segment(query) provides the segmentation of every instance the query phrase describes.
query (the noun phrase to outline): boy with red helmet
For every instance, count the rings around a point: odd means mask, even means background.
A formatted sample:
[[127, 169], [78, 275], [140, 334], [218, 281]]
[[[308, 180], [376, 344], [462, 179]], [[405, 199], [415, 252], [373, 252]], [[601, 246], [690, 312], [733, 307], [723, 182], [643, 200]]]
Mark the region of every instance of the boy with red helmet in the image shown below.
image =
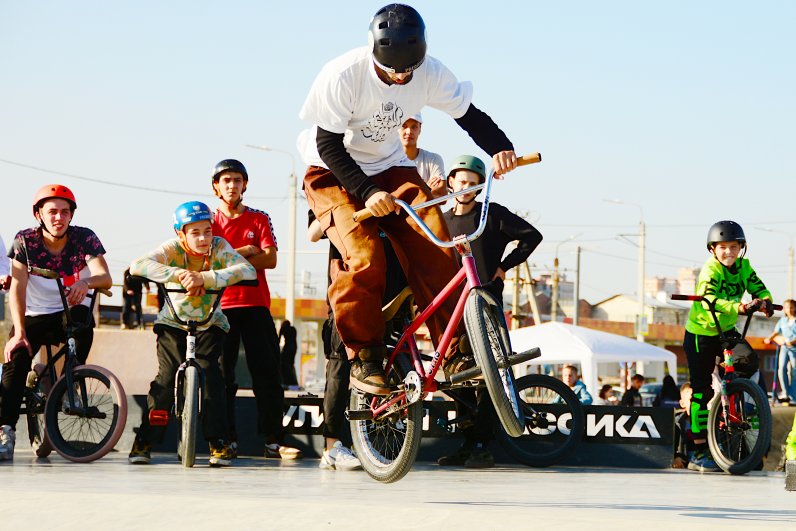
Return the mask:
[[[34, 216], [40, 226], [18, 232], [8, 253], [12, 263], [9, 307], [13, 324], [10, 338], [4, 349], [4, 363], [0, 386], [3, 399], [0, 405], [0, 461], [13, 459], [15, 433], [27, 375], [31, 368], [31, 359], [50, 338], [64, 338], [63, 323], [63, 307], [56, 281], [29, 274], [29, 266], [58, 271], [67, 290], [67, 299], [73, 319], [86, 322], [88, 311], [87, 295], [91, 289], [112, 287], [112, 280], [104, 256], [105, 250], [96, 234], [91, 229], [70, 225], [78, 203], [71, 189], [59, 184], [49, 184], [39, 189], [35, 195], [32, 206]], [[80, 362], [85, 364], [93, 339], [93, 328], [87, 328], [76, 333], [77, 355]]]

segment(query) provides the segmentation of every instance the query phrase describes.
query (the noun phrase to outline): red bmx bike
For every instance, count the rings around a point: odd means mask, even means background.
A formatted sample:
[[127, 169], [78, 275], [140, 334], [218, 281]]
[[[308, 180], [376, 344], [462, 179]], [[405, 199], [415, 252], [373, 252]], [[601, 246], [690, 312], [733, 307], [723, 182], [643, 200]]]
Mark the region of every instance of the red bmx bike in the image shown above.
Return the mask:
[[[370, 395], [353, 389], [347, 414], [350, 423], [354, 448], [366, 472], [377, 481], [393, 482], [402, 478], [410, 469], [416, 457], [421, 442], [423, 411], [422, 397], [433, 391], [447, 392], [463, 388], [486, 387], [500, 422], [507, 435], [514, 439], [526, 432], [545, 432], [556, 419], [566, 418], [565, 440], [556, 442], [556, 447], [545, 449], [541, 461], [523, 460], [529, 464], [548, 464], [578, 444], [583, 432], [583, 412], [575, 395], [561, 382], [549, 377], [552, 382], [539, 381], [540, 374], [516, 379], [511, 366], [540, 356], [539, 348], [513, 355], [501, 302], [481, 285], [469, 244], [485, 230], [494, 171], [490, 173], [483, 184], [414, 206], [400, 200], [395, 201], [437, 246], [456, 249], [462, 258], [462, 268], [428, 307], [415, 316], [411, 293], [407, 287], [383, 312], [389, 329], [395, 330], [394, 341], [389, 340], [385, 371], [392, 388], [388, 396]], [[453, 197], [484, 188], [483, 207], [478, 227], [473, 234], [457, 236], [450, 241], [441, 241], [414, 211], [444, 202]], [[463, 282], [464, 288], [436, 351], [429, 357], [420, 353], [414, 334]], [[477, 366], [452, 375], [447, 381], [437, 381], [435, 377], [443, 362], [442, 353], [446, 352], [463, 317]], [[519, 158], [519, 166], [541, 161], [538, 153]], [[366, 209], [355, 213], [355, 220], [365, 219], [371, 213]], [[556, 399], [538, 400], [554, 395]], [[550, 408], [563, 410], [551, 413]], [[430, 362], [424, 367], [424, 359]]]

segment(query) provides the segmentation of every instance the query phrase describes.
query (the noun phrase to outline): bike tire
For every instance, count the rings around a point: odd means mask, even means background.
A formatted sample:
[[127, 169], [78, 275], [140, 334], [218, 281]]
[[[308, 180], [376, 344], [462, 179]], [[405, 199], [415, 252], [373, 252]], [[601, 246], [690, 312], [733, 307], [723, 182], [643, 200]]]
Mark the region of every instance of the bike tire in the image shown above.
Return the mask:
[[47, 399], [45, 410], [45, 429], [50, 442], [57, 453], [70, 461], [83, 463], [93, 461], [102, 457], [112, 450], [121, 437], [126, 423], [128, 407], [125, 392], [119, 380], [109, 370], [93, 365], [83, 365], [73, 368], [72, 375], [81, 404], [86, 401], [84, 409], [93, 409], [97, 415], [103, 416], [72, 415], [64, 413], [64, 406], [68, 399], [66, 378], [62, 376], [55, 384]]
[[735, 404], [735, 415], [726, 420], [720, 394], [716, 395], [710, 402], [709, 408], [707, 434], [709, 447], [713, 458], [718, 466], [725, 472], [735, 475], [745, 474], [760, 464], [771, 443], [772, 419], [767, 397], [763, 391], [756, 383], [744, 378], [737, 378], [727, 384], [727, 399]]
[[[40, 458], [46, 458], [54, 451], [45, 430], [45, 409], [47, 396], [52, 388], [52, 383], [46, 368], [43, 364], [37, 364], [31, 371], [28, 378], [34, 378], [34, 383], [29, 380], [25, 395], [25, 408], [29, 440], [35, 455]], [[34, 384], [30, 388], [30, 383]]]
[[[421, 399], [379, 420], [350, 420], [350, 427], [354, 449], [365, 471], [372, 478], [384, 483], [390, 483], [400, 480], [408, 473], [415, 461], [420, 445], [422, 434], [423, 407]], [[396, 360], [395, 366], [390, 370], [389, 381], [394, 385], [401, 381], [411, 368], [409, 361], [405, 355], [400, 355]], [[350, 410], [361, 410], [370, 408], [373, 395], [365, 394], [352, 388], [349, 404]], [[376, 397], [380, 401], [384, 401], [390, 397]]]
[[181, 461], [184, 467], [191, 467], [195, 464], [196, 446], [196, 439], [199, 420], [199, 373], [196, 367], [189, 365], [184, 372], [184, 379], [183, 390], [184, 396], [181, 417]]
[[[501, 424], [508, 435], [515, 437], [521, 436], [524, 430], [523, 414], [521, 408], [512, 367], [508, 365], [508, 358], [512, 351], [507, 327], [501, 306], [492, 294], [482, 288], [473, 288], [468, 295], [464, 315], [465, 324], [476, 362], [481, 369], [483, 378]], [[506, 364], [504, 369], [499, 368], [499, 362]]]
[[525, 429], [522, 436], [515, 438], [500, 430], [498, 440], [508, 455], [520, 463], [533, 467], [545, 467], [553, 465], [572, 454], [582, 441], [585, 430], [585, 416], [583, 408], [575, 393], [563, 382], [550, 376], [541, 374], [531, 374], [519, 378], [516, 382], [525, 421]]

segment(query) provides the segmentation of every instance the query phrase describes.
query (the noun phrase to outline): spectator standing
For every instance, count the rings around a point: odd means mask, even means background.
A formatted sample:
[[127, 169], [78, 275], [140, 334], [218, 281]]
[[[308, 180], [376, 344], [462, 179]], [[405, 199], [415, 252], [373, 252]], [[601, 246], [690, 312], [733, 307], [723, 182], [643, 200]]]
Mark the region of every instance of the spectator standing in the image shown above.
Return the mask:
[[442, 158], [439, 154], [422, 149], [417, 146], [422, 127], [422, 115], [418, 113], [403, 123], [400, 129], [400, 138], [404, 151], [409, 159], [414, 162], [421, 177], [429, 186], [434, 197], [440, 197], [446, 193], [444, 166]]
[[578, 368], [574, 365], [565, 365], [562, 370], [562, 381], [568, 385], [578, 398], [582, 405], [589, 405], [593, 403], [593, 398], [587, 389], [585, 384], [579, 379], [579, 375]]
[[631, 385], [622, 397], [620, 405], [627, 407], [640, 407], [644, 404], [639, 390], [644, 383], [645, 379], [643, 375], [639, 374], [634, 374], [631, 378]]
[[652, 405], [655, 407], [660, 407], [677, 408], [681, 399], [681, 395], [676, 383], [671, 375], [666, 375], [663, 379], [660, 391], [655, 398]]
[[613, 387], [609, 384], [604, 384], [600, 389], [598, 394], [598, 398], [594, 399], [593, 405], [616, 405], [618, 401], [614, 394]]
[[[123, 280], [123, 300], [121, 320], [120, 328], [125, 329], [137, 327], [143, 329], [144, 325], [142, 307], [142, 292], [144, 288], [149, 292], [149, 283], [131, 275], [129, 267], [124, 271]], [[133, 311], [134, 309], [136, 318], [135, 325], [132, 324]]]
[[298, 382], [295, 367], [295, 359], [297, 352], [297, 330], [289, 320], [285, 320], [280, 324], [279, 337], [279, 343], [282, 345], [280, 359], [283, 387], [288, 388], [291, 386], [298, 386]]
[[796, 405], [796, 302], [792, 299], [786, 299], [783, 304], [784, 316], [778, 321], [772, 334], [763, 340], [767, 345], [773, 341], [779, 346], [777, 355], [778, 379], [780, 386], [780, 395], [778, 399], [782, 402], [788, 402]]
[[10, 263], [5, 245], [1, 236], [0, 237], [0, 290], [4, 291], [9, 288], [11, 280]]
[[[485, 288], [493, 295], [498, 303], [502, 305], [503, 280], [507, 271], [525, 261], [541, 242], [543, 238], [540, 232], [529, 223], [500, 204], [490, 203], [485, 229], [481, 236], [470, 243], [477, 270]], [[467, 427], [462, 428], [465, 440], [461, 448], [456, 453], [437, 459], [440, 466], [464, 466], [468, 468], [486, 468], [494, 465], [494, 458], [489, 450], [489, 444], [494, 437], [494, 427], [497, 421], [492, 401], [484, 388], [477, 392], [470, 390], [456, 391], [463, 402], [475, 403], [476, 408], [474, 417]], [[454, 207], [443, 214], [451, 234], [471, 234], [478, 227], [484, 203], [475, 201], [479, 192], [470, 192], [454, 198]], [[453, 192], [465, 190], [486, 181], [486, 167], [482, 160], [474, 156], [464, 155], [454, 160], [447, 178], [447, 188]], [[451, 358], [445, 368], [446, 377], [473, 364], [472, 357], [463, 346], [460, 355]], [[518, 246], [503, 258], [509, 244], [516, 241]], [[460, 266], [461, 257], [456, 255]]]
[[264, 270], [277, 267], [277, 247], [270, 216], [264, 212], [245, 206], [242, 201], [249, 179], [245, 166], [239, 160], [227, 159], [216, 164], [212, 177], [212, 189], [220, 201], [214, 216], [213, 234], [223, 238], [254, 267], [257, 273], [257, 286], [231, 286], [225, 290], [220, 305], [229, 322], [230, 329], [225, 341], [222, 369], [226, 386], [230, 445], [233, 454], [237, 455], [237, 435], [234, 403], [237, 392], [235, 370], [241, 341], [243, 345], [256, 402], [258, 418], [257, 432], [265, 437], [264, 455], [271, 458], [294, 459], [302, 457], [301, 451], [284, 444], [284, 430], [282, 424], [284, 409], [284, 391], [281, 380], [279, 345], [275, 325], [270, 312], [270, 293]]

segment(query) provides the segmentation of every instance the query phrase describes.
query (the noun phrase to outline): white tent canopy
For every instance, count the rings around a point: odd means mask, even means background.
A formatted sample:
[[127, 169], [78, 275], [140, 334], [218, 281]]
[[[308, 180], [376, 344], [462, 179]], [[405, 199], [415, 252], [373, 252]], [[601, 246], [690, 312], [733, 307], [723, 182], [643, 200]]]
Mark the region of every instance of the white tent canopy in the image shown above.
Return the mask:
[[559, 322], [548, 322], [540, 325], [521, 328], [509, 331], [514, 352], [522, 352], [537, 346], [541, 351], [541, 357], [532, 360], [531, 364], [579, 363], [582, 369], [582, 380], [593, 394], [598, 390], [597, 363], [626, 362], [642, 362], [661, 361], [666, 362], [669, 374], [676, 378], [676, 355], [668, 350], [623, 336]]

